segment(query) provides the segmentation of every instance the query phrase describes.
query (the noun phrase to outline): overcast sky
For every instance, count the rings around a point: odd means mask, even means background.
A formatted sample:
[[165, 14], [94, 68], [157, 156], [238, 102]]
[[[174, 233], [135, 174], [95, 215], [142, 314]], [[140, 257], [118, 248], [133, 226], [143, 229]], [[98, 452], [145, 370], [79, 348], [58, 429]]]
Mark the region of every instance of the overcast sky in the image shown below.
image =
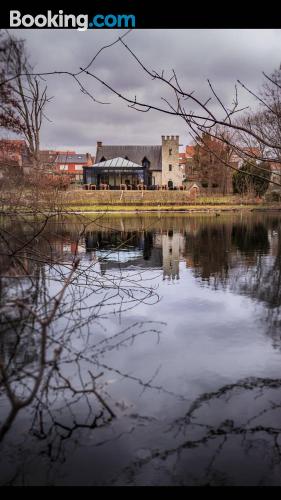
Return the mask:
[[[211, 80], [217, 92], [226, 105], [230, 106], [233, 100], [235, 83], [238, 78], [254, 91], [262, 84], [262, 71], [270, 73], [281, 64], [281, 30], [211, 30], [133, 30], [126, 38], [126, 42], [151, 70], [163, 71], [168, 77], [172, 68], [176, 71], [183, 89], [195, 91], [198, 98], [203, 98], [209, 95], [207, 79]], [[107, 144], [161, 144], [161, 135], [175, 134], [180, 135], [180, 143], [185, 144], [191, 142], [181, 118], [167, 116], [157, 112], [141, 113], [134, 111], [107, 91], [90, 77], [82, 77], [83, 84], [95, 97], [110, 104], [98, 104], [82, 93], [78, 86], [72, 78], [67, 76], [51, 76], [46, 79], [48, 86], [48, 94], [53, 98], [47, 109], [47, 115], [51, 122], [45, 122], [42, 129], [41, 148], [70, 149], [95, 154], [96, 141], [100, 140]], [[89, 30], [85, 32], [74, 30], [33, 30], [13, 30], [14, 35], [26, 39], [28, 51], [37, 71], [42, 72], [59, 70], [75, 72], [88, 63], [96, 52], [104, 45], [111, 42], [125, 31], [109, 30]], [[118, 90], [151, 104], [161, 104], [161, 96], [170, 97], [158, 83], [149, 79], [138, 66], [122, 46], [116, 45], [100, 54], [90, 69]], [[239, 91], [241, 105], [254, 105], [251, 97], [244, 91]], [[217, 105], [214, 101], [213, 106], [217, 109]]]

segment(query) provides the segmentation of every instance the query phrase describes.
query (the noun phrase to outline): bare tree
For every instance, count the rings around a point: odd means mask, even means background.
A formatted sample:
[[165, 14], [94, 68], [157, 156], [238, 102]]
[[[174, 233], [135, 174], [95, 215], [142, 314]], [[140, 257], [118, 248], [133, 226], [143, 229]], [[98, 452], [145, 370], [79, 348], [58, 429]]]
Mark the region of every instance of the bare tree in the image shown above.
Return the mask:
[[47, 84], [42, 84], [43, 80], [38, 76], [32, 75], [33, 69], [29, 60], [24, 41], [17, 39], [8, 33], [2, 41], [0, 56], [0, 64], [6, 80], [2, 80], [1, 93], [9, 93], [11, 95], [10, 104], [11, 112], [15, 118], [18, 127], [14, 127], [14, 131], [22, 133], [26, 140], [29, 150], [32, 166], [38, 168], [40, 167], [40, 132], [43, 120], [46, 117], [45, 112], [45, 107], [49, 100], [47, 96]]

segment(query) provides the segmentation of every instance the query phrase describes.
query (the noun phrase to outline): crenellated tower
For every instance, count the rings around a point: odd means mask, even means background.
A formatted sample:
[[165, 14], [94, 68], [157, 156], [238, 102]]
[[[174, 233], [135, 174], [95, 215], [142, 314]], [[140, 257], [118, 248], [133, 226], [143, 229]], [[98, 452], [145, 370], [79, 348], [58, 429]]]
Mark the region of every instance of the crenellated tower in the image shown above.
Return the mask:
[[162, 185], [166, 185], [170, 187], [178, 187], [182, 185], [183, 177], [184, 172], [179, 164], [179, 135], [172, 135], [170, 136], [162, 136]]

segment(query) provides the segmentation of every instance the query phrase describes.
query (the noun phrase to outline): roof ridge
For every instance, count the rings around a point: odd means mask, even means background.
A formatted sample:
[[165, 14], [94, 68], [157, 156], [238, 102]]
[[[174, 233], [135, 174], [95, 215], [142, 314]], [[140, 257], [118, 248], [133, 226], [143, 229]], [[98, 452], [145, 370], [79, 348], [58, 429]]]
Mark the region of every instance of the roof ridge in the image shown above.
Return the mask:
[[103, 144], [100, 146], [97, 147], [100, 148], [106, 147], [119, 148], [120, 147], [125, 148], [141, 148], [145, 147], [154, 148], [154, 147], [161, 148], [162, 146], [161, 144], [155, 145], [147, 145], [149, 144], [143, 145], [126, 145], [122, 144], [122, 145]]

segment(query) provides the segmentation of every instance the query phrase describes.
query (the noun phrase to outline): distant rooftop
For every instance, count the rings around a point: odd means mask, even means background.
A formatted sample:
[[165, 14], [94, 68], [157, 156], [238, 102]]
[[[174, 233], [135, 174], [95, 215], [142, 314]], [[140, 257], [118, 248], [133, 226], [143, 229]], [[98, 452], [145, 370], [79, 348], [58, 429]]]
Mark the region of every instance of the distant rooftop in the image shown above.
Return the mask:
[[83, 163], [87, 163], [87, 155], [85, 154], [74, 154], [68, 153], [70, 154], [58, 154], [58, 155], [56, 159], [56, 163], [77, 163], [75, 164]]

